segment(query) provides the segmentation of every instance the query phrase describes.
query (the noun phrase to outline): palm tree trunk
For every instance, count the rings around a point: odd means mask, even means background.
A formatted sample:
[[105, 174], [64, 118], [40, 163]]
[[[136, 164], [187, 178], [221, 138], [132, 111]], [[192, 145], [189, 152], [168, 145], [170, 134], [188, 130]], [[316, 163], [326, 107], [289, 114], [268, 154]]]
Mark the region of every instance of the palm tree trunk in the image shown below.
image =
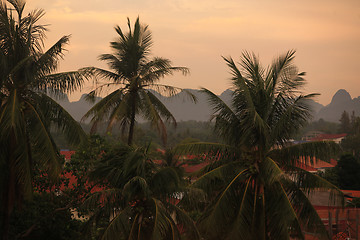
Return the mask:
[[129, 131], [128, 141], [128, 145], [131, 146], [133, 141], [134, 129], [135, 123], [136, 107], [136, 96], [137, 95], [133, 94], [133, 99], [131, 109], [131, 115]]
[[134, 132], [135, 118], [136, 117], [131, 116], [131, 121], [129, 129], [128, 144], [130, 146], [132, 145]]
[[10, 218], [12, 210], [12, 204], [10, 199], [11, 197], [10, 189], [13, 187], [14, 183], [14, 179], [10, 179], [12, 178], [8, 176], [12, 174], [11, 173], [6, 174], [4, 181], [3, 186], [2, 203], [1, 201], [2, 206], [1, 229], [1, 239], [4, 240], [9, 240]]
[[7, 191], [5, 189], [3, 196], [2, 207], [2, 211], [1, 228], [1, 239], [6, 240], [8, 240], [9, 226], [9, 215], [7, 210], [8, 204], [7, 205], [8, 200], [5, 192]]
[[9, 238], [10, 223], [10, 219], [14, 204], [14, 197], [15, 193], [14, 193], [16, 186], [16, 179], [13, 170], [14, 155], [13, 157], [14, 150], [13, 146], [17, 144], [14, 138], [14, 134], [10, 134], [10, 150], [9, 148], [10, 157], [8, 154], [7, 160], [3, 174], [2, 179], [3, 183], [2, 184], [2, 192], [1, 205], [2, 203], [1, 212], [2, 216], [1, 217], [1, 240], [8, 240]]

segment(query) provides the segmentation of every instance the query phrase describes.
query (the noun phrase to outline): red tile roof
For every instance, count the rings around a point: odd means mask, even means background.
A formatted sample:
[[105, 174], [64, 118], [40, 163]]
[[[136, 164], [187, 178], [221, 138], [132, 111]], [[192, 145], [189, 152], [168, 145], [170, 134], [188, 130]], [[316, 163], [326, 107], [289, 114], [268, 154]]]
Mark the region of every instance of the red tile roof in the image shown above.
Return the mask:
[[70, 160], [72, 155], [75, 154], [75, 151], [64, 150], [60, 150], [60, 154], [64, 156], [66, 160]]
[[332, 168], [336, 166], [332, 164], [321, 160], [320, 159], [312, 158], [313, 159], [307, 158], [305, 159], [303, 156], [299, 161], [301, 163], [316, 169], [327, 168]]
[[[69, 182], [68, 186], [65, 186], [64, 182], [60, 187], [60, 190], [63, 191], [68, 188], [72, 189], [77, 183], [77, 177], [72, 174], [72, 172], [66, 172], [62, 174], [62, 177], [66, 178]], [[75, 154], [76, 151], [65, 150], [61, 150], [60, 153], [60, 154], [64, 156], [66, 160], [70, 160], [72, 155]], [[104, 188], [99, 186], [93, 186], [91, 190], [91, 192], [95, 192], [99, 191], [104, 190]], [[87, 182], [86, 185], [86, 187], [91, 187], [91, 183]]]
[[[60, 186], [60, 190], [63, 191], [67, 189], [72, 189], [76, 186], [78, 178], [71, 173], [73, 172], [67, 172], [63, 174], [62, 173], [62, 177], [66, 178], [69, 182], [68, 186], [67, 187], [64, 183]], [[98, 186], [97, 185], [93, 186], [92, 186], [90, 182], [87, 181], [85, 184], [85, 187], [91, 187], [91, 191], [90, 192], [92, 193], [104, 190], [104, 187]]]
[[351, 197], [360, 198], [360, 191], [358, 190], [340, 190], [345, 194], [351, 196]]
[[299, 161], [296, 165], [296, 167], [297, 167], [309, 172], [317, 172], [317, 169], [304, 163], [300, 162]]
[[335, 166], [337, 166], [338, 162], [338, 161], [334, 159], [330, 159], [330, 164], [331, 164]]
[[311, 165], [312, 167], [317, 169], [322, 168], [331, 168], [335, 167], [335, 166], [327, 162], [321, 160], [318, 160], [314, 161]]
[[209, 164], [208, 162], [204, 162], [194, 165], [189, 165], [187, 164], [183, 165], [183, 167], [186, 173], [192, 173], [200, 170]]
[[319, 134], [315, 137], [310, 139], [310, 141], [319, 141], [332, 140], [342, 138], [348, 135], [345, 133], [341, 134]]

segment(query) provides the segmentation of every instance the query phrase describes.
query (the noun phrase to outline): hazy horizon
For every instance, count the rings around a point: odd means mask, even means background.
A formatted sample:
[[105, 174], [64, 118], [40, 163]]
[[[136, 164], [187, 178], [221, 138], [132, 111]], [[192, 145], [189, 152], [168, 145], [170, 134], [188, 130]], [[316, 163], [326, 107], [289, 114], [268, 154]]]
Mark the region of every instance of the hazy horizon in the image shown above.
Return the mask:
[[[87, 66], [106, 67], [104, 63], [97, 60], [99, 54], [110, 53], [109, 42], [117, 38], [113, 27], [118, 24], [126, 31], [127, 16], [133, 23], [138, 15], [142, 23], [148, 24], [153, 34], [154, 44], [152, 54], [170, 59], [175, 66], [185, 66], [190, 68], [191, 76], [184, 76], [180, 74], [164, 79], [163, 83], [185, 88], [194, 88], [205, 87], [219, 94], [230, 87], [229, 72], [221, 56], [231, 56], [237, 61], [243, 50], [252, 51], [258, 54], [265, 67], [273, 58], [291, 49], [297, 49], [295, 63], [301, 71], [307, 72], [306, 78], [308, 82], [305, 92], [322, 94], [316, 100], [325, 106], [338, 89], [346, 89], [353, 98], [360, 95], [360, 86], [357, 71], [360, 67], [360, 1], [352, 0], [341, 1], [329, 0], [321, 0], [314, 2], [306, 0], [300, 2], [280, 0], [268, 1], [264, 0], [252, 1], [225, 0], [221, 1], [211, 0], [206, 1], [172, 0], [157, 1], [149, 0], [126, 1], [104, 0], [75, 1], [65, 0], [27, 0], [26, 12], [35, 8], [42, 8], [47, 12], [40, 23], [50, 24], [45, 44], [46, 48], [53, 44], [63, 35], [72, 35], [65, 58], [61, 63], [61, 71], [75, 70]], [[90, 91], [93, 83], [87, 83], [82, 92], [73, 93], [69, 98], [71, 102], [78, 100], [82, 94]]]

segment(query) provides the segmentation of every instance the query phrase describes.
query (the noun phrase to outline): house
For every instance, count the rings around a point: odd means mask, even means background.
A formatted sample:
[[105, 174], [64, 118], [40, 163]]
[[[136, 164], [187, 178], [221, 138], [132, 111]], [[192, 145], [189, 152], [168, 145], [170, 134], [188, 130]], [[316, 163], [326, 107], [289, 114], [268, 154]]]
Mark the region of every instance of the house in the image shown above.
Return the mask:
[[348, 135], [345, 133], [341, 134], [318, 134], [315, 136], [311, 138], [309, 138], [309, 141], [334, 141], [336, 143], [340, 143], [342, 139], [346, 137]]
[[316, 173], [320, 171], [324, 173], [326, 169], [334, 168], [337, 164], [337, 161], [333, 159], [330, 160], [330, 162], [327, 162], [319, 159], [313, 158], [307, 158], [301, 157], [303, 158], [300, 158], [298, 163], [297, 164], [298, 167], [304, 170], [308, 171], [312, 173]]

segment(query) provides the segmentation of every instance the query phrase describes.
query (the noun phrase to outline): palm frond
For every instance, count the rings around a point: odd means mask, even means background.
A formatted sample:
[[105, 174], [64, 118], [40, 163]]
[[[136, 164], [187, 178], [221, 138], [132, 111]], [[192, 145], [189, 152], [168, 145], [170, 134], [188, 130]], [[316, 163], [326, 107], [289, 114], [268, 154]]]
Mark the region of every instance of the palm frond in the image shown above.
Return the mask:
[[64, 133], [66, 138], [69, 143], [74, 145], [78, 145], [85, 142], [87, 138], [86, 134], [79, 123], [73, 119], [71, 115], [62, 107], [55, 101], [43, 93], [38, 99], [40, 104], [41, 109], [44, 116], [53, 123], [56, 124], [57, 129]]
[[160, 94], [161, 95], [169, 98], [174, 97], [176, 97], [178, 94], [183, 92], [187, 96], [189, 100], [193, 101], [195, 104], [197, 101], [197, 97], [192, 93], [189, 90], [176, 87], [167, 85], [159, 84], [152, 84], [148, 85], [145, 85], [146, 88], [154, 90]]
[[119, 70], [119, 73], [115, 73], [111, 71], [94, 67], [88, 67], [89, 71], [92, 71], [95, 77], [100, 78], [107, 79], [111, 82], [115, 84], [125, 84], [127, 83], [125, 79], [123, 79], [124, 77]]
[[225, 58], [223, 57], [227, 64], [230, 69], [233, 76], [232, 79], [234, 83], [234, 85], [238, 87], [243, 94], [245, 98], [244, 97], [245, 103], [243, 104], [246, 104], [248, 108], [253, 109], [254, 109], [254, 105], [253, 100], [250, 93], [248, 85], [250, 85], [250, 84], [247, 79], [244, 78], [240, 71], [237, 67], [235, 63], [231, 57], [229, 58]]
[[[292, 69], [293, 67], [292, 62], [295, 56], [296, 51], [294, 50], [290, 50], [285, 54], [280, 56], [275, 60], [273, 62], [268, 72], [266, 82], [266, 88], [273, 96], [279, 93], [284, 93], [288, 92], [284, 88], [284, 86], [281, 81], [283, 80], [282, 77], [283, 73], [288, 71], [288, 69]], [[297, 86], [294, 84], [293, 86], [295, 90]], [[273, 90], [276, 89], [275, 93]], [[291, 79], [292, 81], [295, 79]], [[302, 84], [304, 83], [302, 80]]]
[[[32, 186], [31, 175], [32, 167], [31, 162], [33, 161], [31, 153], [30, 145], [28, 141], [29, 135], [26, 122], [17, 91], [14, 90], [5, 103], [0, 109], [0, 124], [1, 146], [0, 148], [3, 155], [3, 175], [9, 178], [8, 182], [3, 182], [4, 190], [6, 185], [14, 187], [8, 191], [9, 199], [14, 205], [15, 201], [20, 201], [23, 197], [30, 198], [32, 191]], [[12, 209], [13, 205], [8, 207]]]
[[281, 182], [288, 194], [288, 197], [295, 210], [302, 228], [305, 231], [313, 233], [320, 239], [329, 239], [328, 233], [321, 219], [317, 213], [314, 207], [309, 200], [307, 195], [293, 182], [288, 179], [282, 179]]
[[[123, 239], [125, 239], [130, 229], [129, 218], [132, 214], [131, 215], [130, 207], [128, 207], [124, 209], [116, 212], [116, 216], [112, 219], [110, 223], [107, 227], [101, 239], [104, 240], [109, 240], [118, 238]], [[136, 220], [135, 218], [134, 221]]]
[[146, 198], [148, 197], [150, 193], [150, 189], [147, 182], [143, 177], [139, 176], [134, 176], [136, 177], [131, 178], [124, 186], [122, 194], [126, 199], [132, 201], [130, 200], [137, 199]]
[[154, 213], [154, 224], [151, 239], [166, 239], [166, 236], [170, 235], [172, 240], [180, 239], [180, 234], [174, 221], [171, 217], [167, 212], [164, 205], [163, 206], [162, 202], [154, 198], [152, 198], [154, 205], [155, 210]]
[[57, 177], [61, 170], [60, 156], [55, 143], [52, 138], [47, 125], [44, 117], [40, 109], [28, 102], [25, 102], [27, 108], [31, 111], [29, 114], [31, 117], [30, 121], [32, 126], [30, 134], [35, 147], [35, 152], [38, 158], [37, 160], [40, 164], [40, 167], [46, 169], [49, 175], [54, 181]]
[[139, 74], [141, 77], [141, 81], [145, 84], [151, 84], [159, 80], [159, 79], [168, 75], [172, 75], [175, 72], [180, 72], [184, 75], [186, 75], [189, 73], [189, 69], [185, 67], [174, 67], [171, 65], [171, 61], [167, 59], [156, 57], [151, 61], [147, 62], [140, 70]]
[[276, 111], [275, 109], [274, 113], [271, 120], [270, 118], [272, 128], [271, 137], [271, 143], [275, 142], [282, 145], [295, 133], [302, 127], [306, 124], [308, 120], [311, 115], [311, 111], [308, 100], [312, 98], [315, 94], [310, 94], [305, 96], [301, 95], [294, 100], [290, 99], [286, 99], [277, 105], [275, 105]]
[[182, 226], [183, 229], [185, 229], [184, 233], [181, 234], [184, 235], [185, 235], [185, 239], [191, 239], [195, 240], [197, 239], [201, 239], [200, 234], [194, 222], [184, 210], [174, 205], [171, 204], [167, 206], [169, 209], [175, 213], [175, 221], [178, 225]]
[[56, 91], [70, 93], [77, 90], [80, 90], [86, 78], [87, 79], [91, 77], [90, 73], [86, 71], [72, 71], [70, 72], [65, 72], [53, 74], [50, 74], [43, 77], [41, 82], [39, 83], [38, 84], [39, 88], [44, 90], [48, 88], [53, 90], [55, 93]]
[[240, 120], [237, 117], [232, 108], [225, 103], [216, 95], [207, 89], [203, 88], [201, 91], [207, 95], [209, 104], [213, 107], [213, 116], [216, 120], [215, 127], [215, 131], [220, 134], [220, 136], [229, 141], [229, 143], [236, 142], [238, 138], [242, 137], [240, 133], [234, 131], [234, 126], [238, 126], [240, 124]]
[[293, 181], [296, 185], [299, 188], [307, 195], [316, 194], [317, 191], [328, 191], [330, 196], [329, 200], [329, 204], [336, 204], [341, 203], [342, 206], [344, 206], [344, 195], [342, 191], [337, 187], [323, 178], [315, 174], [313, 174], [298, 167], [294, 167], [291, 172], [289, 171], [289, 175], [296, 179]]
[[178, 175], [177, 171], [172, 167], [164, 167], [160, 169], [154, 174], [154, 175], [151, 180], [150, 185], [152, 192], [158, 196], [165, 196], [167, 197], [172, 195], [172, 194], [180, 189], [181, 181], [180, 177]]
[[23, 10], [24, 10], [25, 5], [25, 1], [23, 0], [7, 0], [15, 9], [17, 12], [20, 18], [21, 18]]
[[39, 53], [39, 55], [34, 64], [35, 71], [39, 72], [39, 75], [42, 76], [49, 74], [56, 70], [57, 70], [58, 60], [63, 58], [64, 54], [63, 55], [64, 50], [65, 52], [64, 45], [68, 44], [70, 36], [64, 36], [61, 38], [51, 47], [44, 53]]
[[149, 120], [153, 128], [156, 128], [158, 131], [164, 144], [166, 143], [167, 137], [166, 127], [160, 115], [161, 114], [167, 118], [166, 120], [170, 120], [171, 119], [174, 123], [175, 127], [176, 126], [176, 122], [174, 117], [172, 115], [167, 109], [152, 93], [144, 91], [139, 91], [139, 95], [141, 96], [141, 103], [139, 104], [143, 113], [143, 117], [144, 117]]
[[[120, 90], [116, 90], [112, 92], [112, 93], [108, 95], [96, 104], [82, 117], [81, 121], [83, 121], [88, 118], [92, 116], [91, 122], [92, 124], [91, 133], [95, 132], [97, 128], [97, 125], [103, 121], [103, 119], [107, 117], [114, 109], [119, 103], [123, 101], [123, 96], [124, 98], [123, 92]], [[92, 95], [91, 91], [89, 94]]]
[[205, 154], [207, 156], [212, 156], [216, 157], [219, 153], [224, 158], [231, 156], [234, 157], [234, 156], [238, 149], [237, 148], [230, 145], [219, 143], [200, 142], [196, 142], [196, 143], [183, 144], [179, 144], [174, 147], [174, 153], [177, 154], [183, 155], [184, 154], [190, 154], [201, 155]]
[[244, 166], [241, 162], [230, 162], [224, 164], [224, 163], [219, 166], [215, 166], [208, 168], [203, 168], [206, 169], [205, 173], [199, 175], [195, 182], [190, 185], [196, 188], [201, 189], [210, 196], [212, 194], [218, 192], [221, 187], [225, 184], [235, 175], [239, 172], [243, 171], [248, 166]]
[[340, 149], [339, 145], [334, 142], [330, 141], [319, 141], [317, 142], [310, 142], [293, 145], [288, 147], [284, 147], [280, 149], [274, 149], [270, 151], [268, 155], [277, 162], [279, 163], [279, 165], [286, 168], [288, 166], [295, 166], [302, 162], [306, 164], [311, 164], [315, 162], [319, 159], [327, 161], [332, 157], [336, 156]]
[[[265, 71], [260, 64], [258, 58], [254, 53], [249, 53], [251, 52], [244, 51], [242, 54], [240, 65], [242, 68], [242, 76], [247, 79], [247, 84], [250, 89], [252, 85], [253, 85], [257, 87], [257, 89], [264, 89], [264, 80], [263, 76]], [[232, 67], [236, 67], [234, 63]], [[237, 77], [241, 76], [237, 74]]]
[[[241, 212], [244, 201], [247, 195], [250, 181], [247, 177], [247, 173], [248, 169], [244, 169], [236, 174], [221, 192], [217, 198], [208, 206], [203, 215], [200, 219], [198, 224], [200, 231], [204, 232], [205, 236], [209, 236], [210, 239], [215, 239], [220, 237], [225, 229], [226, 231], [226, 226], [230, 224], [236, 215], [236, 210]], [[242, 187], [240, 191], [242, 198], [240, 202], [238, 201], [239, 193], [236, 187], [240, 184]], [[228, 211], [227, 208], [229, 206], [233, 206], [235, 211]], [[240, 203], [240, 211], [238, 207]]]
[[[120, 121], [123, 123], [122, 129], [123, 128], [124, 130], [127, 126], [128, 122], [130, 122], [131, 115], [130, 106], [132, 106], [133, 102], [133, 101], [132, 97], [130, 93], [125, 93], [127, 94], [124, 94], [120, 102], [115, 105], [111, 112], [109, 116], [109, 122], [107, 127], [107, 131], [111, 131], [114, 124]], [[140, 105], [135, 103], [135, 111], [137, 110], [136, 108]]]
[[268, 223], [268, 229], [271, 235], [276, 238], [280, 237], [285, 239], [290, 237], [289, 230], [291, 229], [291, 234], [303, 238], [299, 219], [293, 206], [284, 187], [281, 183], [281, 180], [285, 179], [284, 181], [290, 180], [289, 178], [279, 167], [271, 158], [267, 158], [263, 161], [262, 161], [259, 167], [260, 176], [265, 183], [265, 189], [264, 196], [266, 204], [267, 213], [271, 219], [277, 219]]
[[123, 197], [122, 192], [120, 189], [114, 188], [109, 188], [103, 190], [92, 193], [89, 193], [88, 196], [85, 196], [86, 198], [81, 207], [92, 211], [95, 212], [99, 210], [105, 215], [115, 215], [114, 211], [119, 208], [123, 207]]

